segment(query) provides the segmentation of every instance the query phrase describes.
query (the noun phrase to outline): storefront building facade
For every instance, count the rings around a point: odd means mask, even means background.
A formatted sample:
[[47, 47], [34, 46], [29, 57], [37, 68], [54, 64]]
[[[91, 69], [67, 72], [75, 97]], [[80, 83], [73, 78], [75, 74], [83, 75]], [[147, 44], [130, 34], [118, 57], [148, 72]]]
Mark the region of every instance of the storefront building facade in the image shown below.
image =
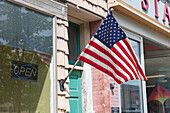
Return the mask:
[[[0, 56], [1, 60], [0, 71], [0, 113], [87, 113], [168, 113], [170, 110], [169, 76], [170, 32], [170, 2], [167, 0], [156, 0], [152, 1], [146, 0], [137, 1], [125, 0], [67, 0], [0, 0]], [[148, 78], [147, 82], [135, 80], [119, 85], [109, 76], [89, 65], [80, 61], [77, 65], [65, 84], [65, 91], [60, 91], [59, 80], [63, 80], [67, 75], [69, 71], [73, 66], [77, 59], [77, 58], [97, 29], [111, 7], [113, 11], [114, 16], [129, 38], [132, 46]]]
[[[169, 90], [170, 92], [169, 83], [169, 62], [168, 58], [169, 58], [170, 30], [170, 18], [169, 14], [170, 2], [167, 0], [142, 0], [138, 1], [124, 0], [109, 0], [109, 8], [113, 8], [113, 12], [115, 17], [121, 26], [125, 31], [127, 35], [131, 41], [132, 46], [142, 65], [144, 70], [145, 70], [145, 74], [148, 79], [146, 82], [136, 81], [131, 81], [123, 84], [119, 86], [115, 85], [115, 89], [112, 89], [111, 98], [112, 99], [118, 98], [119, 106], [115, 105], [113, 99], [111, 102], [111, 106], [114, 112], [117, 106], [119, 108], [119, 112], [126, 113], [131, 112], [129, 113], [134, 113], [138, 112], [143, 113], [168, 113], [170, 110], [170, 100], [169, 102], [170, 95]], [[111, 85], [116, 84], [111, 79]], [[118, 89], [118, 95], [113, 94], [117, 92], [116, 89]]]

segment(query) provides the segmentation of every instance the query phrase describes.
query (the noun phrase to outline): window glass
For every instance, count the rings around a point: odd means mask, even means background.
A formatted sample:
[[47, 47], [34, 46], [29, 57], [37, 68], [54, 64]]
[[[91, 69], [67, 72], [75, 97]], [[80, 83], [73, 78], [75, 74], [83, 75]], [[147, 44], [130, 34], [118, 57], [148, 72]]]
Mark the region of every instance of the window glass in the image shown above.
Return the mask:
[[[139, 80], [133, 80], [126, 82], [120, 85], [121, 99], [121, 109], [122, 113], [141, 113], [142, 111], [142, 104], [141, 99], [142, 101], [141, 90], [141, 81]], [[139, 60], [140, 56], [140, 43], [136, 41], [132, 40], [130, 40], [131, 45], [135, 53]]]
[[[51, 61], [52, 49], [52, 19], [51, 17], [41, 14], [23, 7], [18, 6], [4, 0], [0, 0], [0, 63], [0, 112], [3, 113], [42, 113], [40, 112], [50, 113], [50, 70], [49, 66]], [[30, 72], [28, 71], [34, 68], [26, 67], [26, 65], [34, 64], [38, 66], [37, 71], [37, 78], [34, 82], [30, 80], [25, 77]], [[12, 67], [14, 61], [21, 65], [21, 63], [26, 64], [22, 67], [16, 69], [14, 73], [17, 73], [14, 80], [11, 72], [15, 70]]]
[[77, 54], [77, 28], [72, 26], [69, 26], [69, 31], [68, 29], [69, 37], [69, 50], [70, 54], [69, 55], [69, 60], [74, 61], [76, 61], [78, 55]]
[[170, 68], [170, 52], [169, 48], [167, 48], [151, 41], [144, 39], [144, 43], [145, 61], [145, 67], [146, 75], [148, 79], [146, 83], [147, 93], [147, 99], [148, 109], [148, 113], [169, 113], [170, 109]]
[[[74, 65], [74, 64], [76, 61], [80, 53], [80, 42], [79, 29], [79, 25], [75, 24], [71, 22], [69, 22], [68, 34], [69, 38], [68, 44], [69, 48], [69, 63], [73, 65]], [[80, 63], [77, 64], [80, 65]]]

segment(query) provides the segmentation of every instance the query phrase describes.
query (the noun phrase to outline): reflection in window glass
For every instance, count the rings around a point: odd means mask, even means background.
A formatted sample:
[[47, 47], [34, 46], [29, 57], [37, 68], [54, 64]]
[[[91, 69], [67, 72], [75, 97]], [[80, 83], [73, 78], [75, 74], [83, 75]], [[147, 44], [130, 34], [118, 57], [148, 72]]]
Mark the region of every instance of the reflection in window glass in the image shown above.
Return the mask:
[[[141, 109], [142, 104], [141, 99], [142, 101], [141, 92], [141, 81], [139, 80], [133, 80], [126, 82], [120, 85], [121, 95], [121, 107], [122, 113], [141, 113], [142, 111], [142, 107]], [[140, 46], [139, 42], [132, 40], [130, 40], [130, 42], [134, 51], [135, 51], [135, 53], [139, 60], [140, 52]]]
[[0, 45], [2, 45], [10, 47], [23, 49], [28, 51], [32, 51], [34, 52], [36, 48], [36, 51], [51, 55], [52, 53], [52, 37], [51, 39], [52, 33], [51, 27], [52, 28], [51, 22], [52, 24], [52, 19], [49, 17], [36, 12], [30, 10], [23, 7], [17, 6], [10, 3], [4, 2], [5, 1], [0, 1]]
[[145, 60], [145, 67], [146, 75], [148, 79], [146, 83], [147, 93], [148, 113], [169, 113], [170, 109], [170, 68], [170, 59], [169, 54], [170, 56], [170, 50], [167, 48], [155, 43], [145, 39], [144, 42]]
[[[51, 61], [52, 49], [52, 18], [33, 11], [26, 8], [15, 5], [4, 0], [0, 0], [0, 63], [0, 113], [42, 113], [40, 112], [50, 113], [50, 70], [49, 66]], [[31, 82], [23, 80], [19, 80], [11, 79], [11, 73], [10, 69], [12, 60], [24, 62], [38, 65], [38, 78], [37, 82]]]

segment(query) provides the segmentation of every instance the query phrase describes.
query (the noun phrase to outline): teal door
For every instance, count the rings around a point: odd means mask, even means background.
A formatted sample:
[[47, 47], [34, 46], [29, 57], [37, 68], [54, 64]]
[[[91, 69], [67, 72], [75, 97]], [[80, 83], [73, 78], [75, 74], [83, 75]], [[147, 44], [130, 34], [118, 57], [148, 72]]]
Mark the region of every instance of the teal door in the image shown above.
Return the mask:
[[82, 109], [81, 98], [81, 71], [78, 71], [74, 70], [69, 77], [70, 80], [69, 85], [70, 97], [69, 101], [70, 107], [70, 113], [82, 113]]

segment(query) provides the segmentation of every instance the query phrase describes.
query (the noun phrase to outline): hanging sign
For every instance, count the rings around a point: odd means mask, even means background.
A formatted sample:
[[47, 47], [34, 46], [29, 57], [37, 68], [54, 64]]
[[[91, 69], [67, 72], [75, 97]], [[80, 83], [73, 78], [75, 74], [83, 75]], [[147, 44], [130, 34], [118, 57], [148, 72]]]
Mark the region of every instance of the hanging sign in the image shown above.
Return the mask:
[[13, 60], [12, 59], [11, 66], [11, 78], [14, 79], [21, 80], [30, 81], [37, 82], [38, 74], [38, 65], [36, 64], [27, 63], [19, 61]]

